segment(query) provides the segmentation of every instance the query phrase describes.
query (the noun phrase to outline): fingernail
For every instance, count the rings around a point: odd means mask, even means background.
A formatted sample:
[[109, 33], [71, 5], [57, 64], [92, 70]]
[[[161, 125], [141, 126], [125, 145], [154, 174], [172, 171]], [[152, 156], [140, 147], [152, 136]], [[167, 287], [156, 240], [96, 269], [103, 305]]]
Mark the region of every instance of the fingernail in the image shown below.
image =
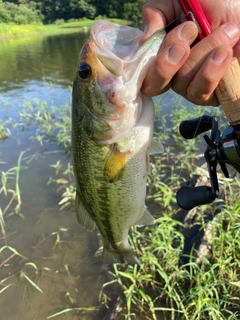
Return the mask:
[[213, 57], [213, 62], [214, 60], [215, 64], [219, 64], [219, 65], [223, 63], [226, 59], [228, 56], [228, 51], [224, 49], [220, 48], [222, 49], [218, 49], [215, 53]]
[[196, 23], [188, 23], [181, 29], [180, 34], [181, 39], [186, 41], [190, 41], [194, 40], [197, 36], [198, 34], [198, 30], [196, 25], [194, 24]]
[[168, 59], [171, 63], [175, 64], [179, 63], [184, 56], [185, 56], [186, 52], [186, 51], [181, 45], [175, 44], [173, 45], [172, 45], [168, 51]]
[[224, 30], [230, 39], [233, 39], [237, 37], [238, 35], [239, 37], [239, 29], [236, 25], [229, 23], [228, 23], [224, 26]]

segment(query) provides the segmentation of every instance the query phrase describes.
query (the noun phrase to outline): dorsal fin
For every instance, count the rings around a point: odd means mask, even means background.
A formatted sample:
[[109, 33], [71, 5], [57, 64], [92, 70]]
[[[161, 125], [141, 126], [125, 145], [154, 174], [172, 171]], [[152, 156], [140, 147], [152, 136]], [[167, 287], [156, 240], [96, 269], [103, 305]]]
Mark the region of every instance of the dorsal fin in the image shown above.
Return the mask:
[[155, 223], [156, 221], [152, 215], [151, 215], [146, 206], [145, 207], [142, 215], [135, 223], [135, 225], [140, 226], [150, 225]]

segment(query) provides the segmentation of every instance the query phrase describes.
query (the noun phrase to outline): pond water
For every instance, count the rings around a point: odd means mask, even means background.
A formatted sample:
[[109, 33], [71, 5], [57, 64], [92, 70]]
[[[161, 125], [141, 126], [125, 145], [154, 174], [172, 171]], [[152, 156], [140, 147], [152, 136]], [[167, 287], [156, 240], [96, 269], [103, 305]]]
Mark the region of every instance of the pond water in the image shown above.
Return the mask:
[[[99, 245], [96, 231], [89, 233], [82, 229], [78, 224], [73, 210], [60, 210], [58, 203], [61, 199], [61, 194], [54, 184], [48, 184], [49, 178], [54, 175], [55, 169], [50, 166], [60, 159], [64, 169], [71, 160], [55, 142], [48, 141], [44, 142], [44, 149], [38, 142], [29, 140], [36, 128], [30, 125], [22, 130], [13, 127], [11, 136], [4, 141], [0, 142], [0, 170], [5, 171], [12, 167], [16, 166], [20, 153], [24, 151], [22, 164], [25, 168], [20, 171], [20, 186], [22, 202], [21, 211], [23, 217], [5, 214], [5, 233], [0, 233], [0, 292], [0, 301], [1, 319], [8, 320], [31, 320], [44, 319], [67, 308], [84, 308], [78, 312], [73, 310], [55, 318], [60, 319], [102, 319], [104, 312], [99, 311], [99, 293], [103, 284], [107, 281], [105, 267], [101, 265], [101, 260], [94, 257]], [[36, 98], [43, 100], [59, 109], [70, 100], [70, 90], [80, 48], [89, 35], [81, 32], [57, 35], [43, 35], [2, 40], [0, 42], [0, 118], [4, 121], [10, 117], [15, 121], [19, 121], [19, 112], [24, 102]], [[163, 96], [163, 100], [168, 101], [168, 112], [171, 112], [171, 102], [175, 99], [171, 92]], [[0, 206], [4, 207], [6, 200], [0, 197]], [[28, 157], [35, 154], [34, 158], [30, 162]]]

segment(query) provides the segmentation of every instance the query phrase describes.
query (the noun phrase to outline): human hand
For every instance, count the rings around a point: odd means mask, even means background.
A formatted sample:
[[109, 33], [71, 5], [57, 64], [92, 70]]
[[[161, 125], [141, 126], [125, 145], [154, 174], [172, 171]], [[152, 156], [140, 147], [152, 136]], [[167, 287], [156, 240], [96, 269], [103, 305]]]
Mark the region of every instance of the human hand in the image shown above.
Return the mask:
[[[150, 68], [142, 88], [143, 93], [152, 96], [160, 94], [171, 88], [176, 92], [195, 104], [210, 105], [214, 106], [219, 104], [218, 100], [214, 92], [220, 80], [230, 65], [232, 56], [236, 56], [240, 63], [240, 23], [240, 0], [221, 0], [217, 1], [205, 0], [199, 0], [204, 12], [212, 27], [213, 31], [211, 34], [199, 42], [190, 50], [190, 46], [197, 35], [197, 29], [194, 23], [189, 21], [181, 24], [169, 32], [161, 46], [159, 53]], [[158, 29], [165, 28], [170, 22], [184, 14], [178, 0], [153, 0], [144, 6], [142, 11], [143, 21], [145, 28], [145, 33], [143, 41]]]

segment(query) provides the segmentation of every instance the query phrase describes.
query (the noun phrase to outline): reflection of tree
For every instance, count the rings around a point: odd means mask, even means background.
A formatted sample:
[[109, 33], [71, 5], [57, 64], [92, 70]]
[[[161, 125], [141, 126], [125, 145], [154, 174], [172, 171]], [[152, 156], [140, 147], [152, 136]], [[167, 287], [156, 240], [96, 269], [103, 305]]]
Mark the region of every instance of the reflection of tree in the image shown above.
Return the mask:
[[81, 47], [88, 37], [88, 34], [72, 33], [74, 34], [64, 34], [52, 36], [28, 37], [9, 39], [6, 41], [0, 41], [0, 87], [4, 86], [6, 89], [14, 83], [20, 83], [28, 81], [43, 80], [51, 82], [56, 82], [61, 81], [70, 84], [73, 78], [79, 53]]

